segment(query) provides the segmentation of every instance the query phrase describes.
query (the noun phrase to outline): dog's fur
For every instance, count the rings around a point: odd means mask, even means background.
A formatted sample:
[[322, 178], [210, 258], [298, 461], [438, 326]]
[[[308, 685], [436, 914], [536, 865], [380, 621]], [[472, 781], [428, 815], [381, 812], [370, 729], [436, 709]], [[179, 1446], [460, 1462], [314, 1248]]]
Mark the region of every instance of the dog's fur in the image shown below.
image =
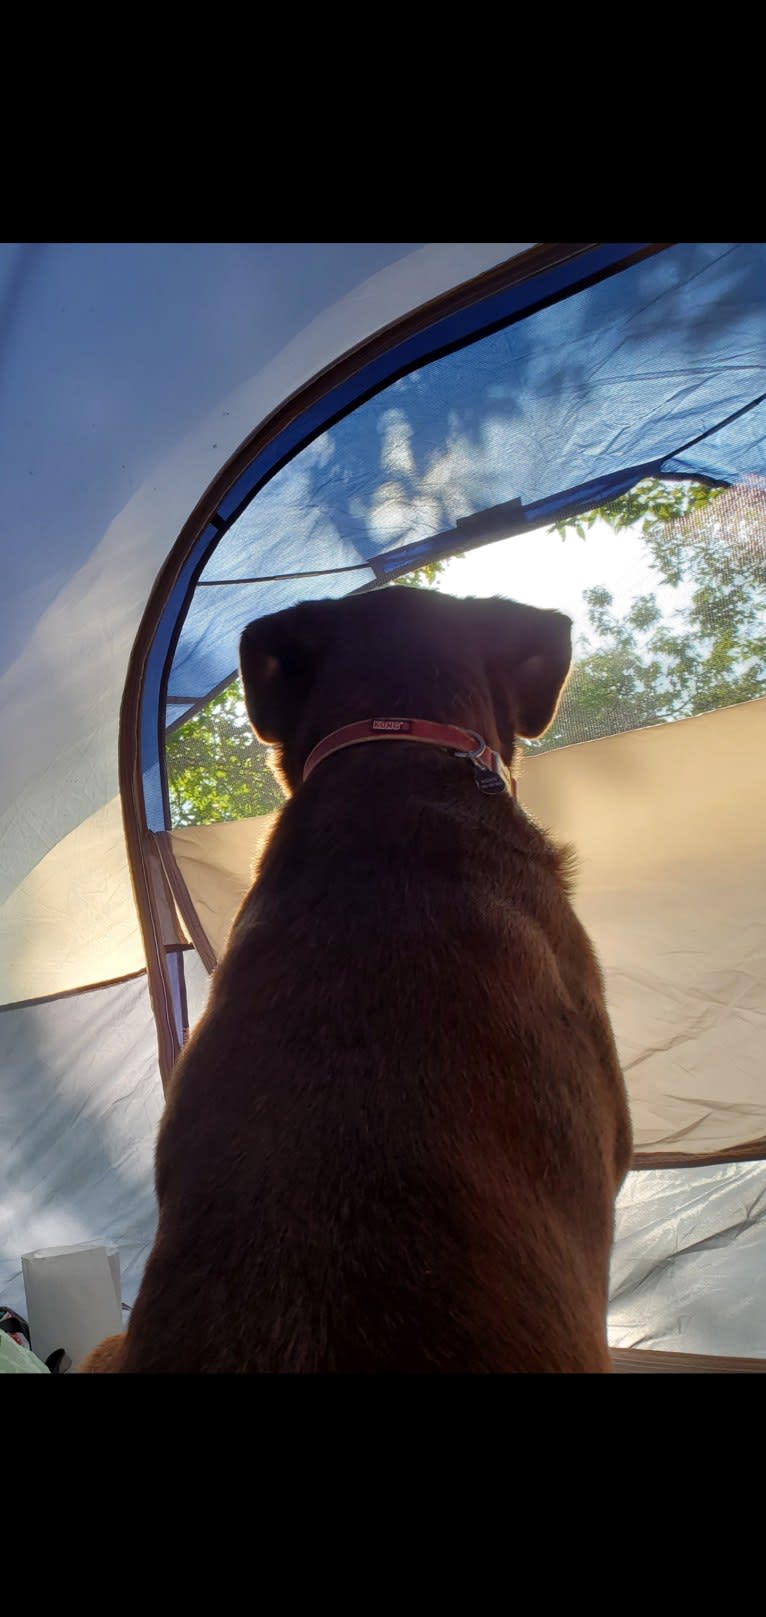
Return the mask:
[[132, 1372], [608, 1372], [605, 1324], [614, 1199], [630, 1160], [631, 1135], [626, 1097], [593, 949], [568, 900], [568, 862], [509, 795], [483, 796], [470, 765], [438, 749], [409, 742], [354, 746], [327, 758], [301, 785], [302, 765], [316, 743], [341, 724], [382, 715], [428, 719], [477, 730], [511, 765], [517, 737], [542, 733], [554, 714], [570, 661], [570, 620], [501, 599], [462, 601], [427, 591], [399, 588], [348, 599], [307, 603], [250, 624], [240, 645], [248, 713], [259, 736], [274, 745], [290, 793], [212, 983], [209, 1005], [173, 1073], [157, 1148], [158, 1233], [126, 1335], [101, 1345], [81, 1369]]

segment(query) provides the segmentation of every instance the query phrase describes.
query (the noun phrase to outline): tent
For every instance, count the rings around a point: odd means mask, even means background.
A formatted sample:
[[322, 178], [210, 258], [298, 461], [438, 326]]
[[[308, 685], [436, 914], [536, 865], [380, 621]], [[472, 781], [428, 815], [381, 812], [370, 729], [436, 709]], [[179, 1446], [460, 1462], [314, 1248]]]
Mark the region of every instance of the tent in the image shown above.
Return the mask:
[[[7, 1169], [0, 1211], [0, 1300], [23, 1308], [19, 1254], [31, 1248], [97, 1238], [120, 1246], [125, 1301], [134, 1297], [153, 1233], [152, 1153], [164, 1081], [196, 1015], [268, 819], [173, 829], [169, 814], [164, 737], [232, 678], [240, 629], [255, 616], [312, 596], [376, 587], [414, 566], [584, 512], [649, 476], [704, 479], [736, 488], [766, 475], [766, 248], [757, 244], [253, 244], [11, 244], [0, 249], [3, 542], [0, 822], [0, 1106]], [[581, 850], [580, 911], [600, 950], [637, 1133], [635, 1165], [620, 1199], [609, 1332], [626, 1368], [668, 1366], [650, 1350], [673, 1349], [676, 1369], [696, 1354], [766, 1361], [766, 1303], [760, 1278], [766, 1246], [766, 926], [763, 905], [764, 697], [668, 724], [587, 740], [527, 760], [524, 807]]]

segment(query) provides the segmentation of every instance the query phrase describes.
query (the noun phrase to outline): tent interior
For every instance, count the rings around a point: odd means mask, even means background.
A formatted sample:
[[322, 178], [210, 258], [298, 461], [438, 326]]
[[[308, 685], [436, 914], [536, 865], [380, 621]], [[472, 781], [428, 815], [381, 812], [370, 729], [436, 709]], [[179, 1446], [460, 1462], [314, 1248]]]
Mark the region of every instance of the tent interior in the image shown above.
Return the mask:
[[[618, 1368], [656, 1369], [766, 1366], [766, 1075], [766, 921], [763, 835], [766, 776], [766, 247], [759, 244], [153, 244], [14, 244], [0, 248], [0, 447], [5, 495], [0, 807], [0, 1109], [6, 1169], [0, 1208], [0, 1302], [23, 1312], [22, 1252], [101, 1239], [119, 1247], [123, 1302], [133, 1302], [154, 1232], [153, 1145], [171, 1065], [204, 1006], [207, 987], [276, 809], [272, 795], [240, 808], [194, 810], [173, 778], [173, 747], [233, 684], [240, 631], [252, 619], [302, 600], [382, 587], [417, 572], [421, 587], [504, 595], [569, 611], [575, 621], [575, 668], [550, 737], [525, 749], [519, 788], [524, 810], [579, 853], [575, 906], [598, 948], [631, 1103], [636, 1157], [618, 1202], [608, 1329]], [[589, 514], [652, 484], [711, 495], [653, 533], [591, 525]]]

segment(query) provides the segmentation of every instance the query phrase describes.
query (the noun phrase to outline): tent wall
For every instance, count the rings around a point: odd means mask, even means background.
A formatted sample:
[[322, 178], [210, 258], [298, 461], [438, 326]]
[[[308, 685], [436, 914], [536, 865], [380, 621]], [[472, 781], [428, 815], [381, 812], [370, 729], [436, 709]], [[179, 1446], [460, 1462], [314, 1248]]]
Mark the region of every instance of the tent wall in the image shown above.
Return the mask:
[[[766, 796], [766, 699], [645, 730], [629, 732], [525, 759], [519, 792], [524, 809], [561, 841], [574, 843], [580, 870], [573, 902], [597, 947], [605, 972], [609, 1007], [630, 1094], [637, 1162], [643, 1166], [766, 1155], [766, 1097], [763, 1074], [764, 1029], [766, 1025], [766, 845], [762, 816]], [[253, 866], [275, 819], [270, 814], [259, 819], [184, 828], [160, 837], [170, 881], [186, 925], [210, 965], [220, 956], [235, 912], [251, 883]]]
[[153, 1186], [154, 1143], [163, 1105], [156, 1065], [156, 1035], [144, 974], [127, 982], [22, 1008], [0, 1010], [0, 1150], [4, 1167], [0, 1202], [0, 1300], [24, 1313], [25, 1304], [20, 1255], [29, 1250], [93, 1240], [113, 1240], [120, 1249], [123, 1300], [133, 1301], [153, 1236], [156, 1220]]
[[3, 770], [0, 779], [0, 903], [62, 838], [115, 798], [118, 790], [117, 729], [128, 659], [155, 577], [206, 486], [261, 421], [339, 355], [414, 308], [518, 252], [525, 244], [120, 244], [60, 244], [0, 247], [0, 480], [3, 490], [3, 629], [0, 671]]
[[609, 1340], [612, 1347], [679, 1353], [752, 1356], [766, 1361], [766, 1162], [630, 1174], [618, 1200], [615, 1243], [612, 1257], [609, 1314]]
[[[126, 851], [120, 800], [116, 798], [91, 815], [52, 848], [0, 905], [0, 1005], [32, 1000], [108, 982], [145, 969], [145, 955]], [[165, 947], [176, 947], [188, 941], [158, 870], [161, 933]]]

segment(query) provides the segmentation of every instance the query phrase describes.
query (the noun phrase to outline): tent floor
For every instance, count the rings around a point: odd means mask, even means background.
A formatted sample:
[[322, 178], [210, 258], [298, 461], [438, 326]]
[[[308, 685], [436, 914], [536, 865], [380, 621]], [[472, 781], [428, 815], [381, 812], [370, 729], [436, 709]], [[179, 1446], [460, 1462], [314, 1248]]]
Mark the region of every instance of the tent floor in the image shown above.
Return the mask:
[[693, 1354], [637, 1349], [612, 1349], [611, 1354], [614, 1371], [618, 1373], [638, 1374], [645, 1373], [766, 1373], [766, 1359]]

